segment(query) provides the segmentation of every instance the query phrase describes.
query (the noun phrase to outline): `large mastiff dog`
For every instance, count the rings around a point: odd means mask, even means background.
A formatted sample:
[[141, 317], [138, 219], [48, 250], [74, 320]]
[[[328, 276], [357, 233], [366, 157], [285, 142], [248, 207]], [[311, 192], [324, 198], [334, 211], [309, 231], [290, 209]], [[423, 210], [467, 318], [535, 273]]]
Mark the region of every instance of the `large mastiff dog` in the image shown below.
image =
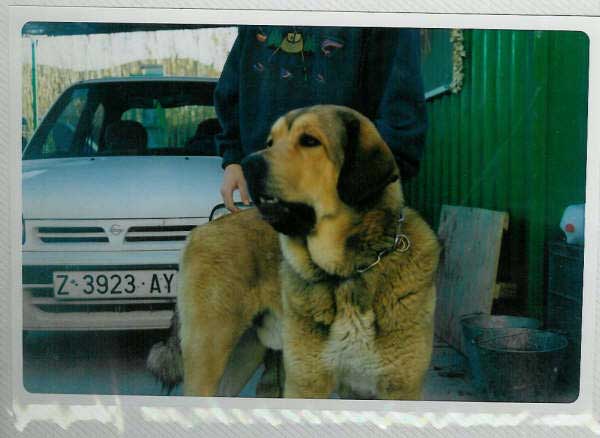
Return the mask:
[[392, 154], [371, 121], [354, 110], [337, 106], [318, 106], [291, 111], [274, 123], [265, 149], [248, 157], [242, 164], [256, 208], [224, 217], [192, 231], [182, 256], [179, 284], [178, 308], [185, 395], [214, 396], [233, 347], [249, 325], [257, 324], [260, 341], [271, 348], [282, 349], [285, 373], [284, 396], [327, 398], [334, 392], [343, 397], [391, 399], [419, 399], [432, 350], [435, 297], [434, 279], [440, 249], [434, 233], [415, 211], [405, 206], [397, 166]]

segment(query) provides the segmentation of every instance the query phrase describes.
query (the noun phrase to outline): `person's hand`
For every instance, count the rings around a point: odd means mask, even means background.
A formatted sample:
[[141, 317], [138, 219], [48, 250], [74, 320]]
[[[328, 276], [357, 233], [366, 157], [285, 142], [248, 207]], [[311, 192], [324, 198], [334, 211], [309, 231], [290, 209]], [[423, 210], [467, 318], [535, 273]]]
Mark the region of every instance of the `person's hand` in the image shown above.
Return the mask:
[[233, 199], [233, 194], [235, 190], [239, 190], [242, 202], [246, 205], [250, 204], [247, 185], [241, 166], [238, 164], [230, 164], [225, 168], [223, 180], [220, 190], [222, 198], [227, 209], [232, 212], [239, 211], [239, 208], [235, 206]]

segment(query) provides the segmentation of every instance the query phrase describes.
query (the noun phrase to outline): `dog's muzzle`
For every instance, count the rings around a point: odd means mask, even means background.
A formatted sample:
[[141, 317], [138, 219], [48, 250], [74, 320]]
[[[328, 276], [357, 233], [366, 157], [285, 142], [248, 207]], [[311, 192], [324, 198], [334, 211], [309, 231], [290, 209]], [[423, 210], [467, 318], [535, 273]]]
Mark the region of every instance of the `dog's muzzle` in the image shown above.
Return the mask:
[[260, 153], [254, 153], [244, 159], [241, 163], [244, 175], [246, 179], [251, 198], [259, 210], [264, 220], [268, 222], [276, 231], [289, 236], [306, 236], [314, 227], [316, 219], [314, 209], [310, 206], [303, 203], [292, 202], [288, 202], [284, 200], [272, 193], [268, 183], [269, 181], [269, 166], [267, 162]]

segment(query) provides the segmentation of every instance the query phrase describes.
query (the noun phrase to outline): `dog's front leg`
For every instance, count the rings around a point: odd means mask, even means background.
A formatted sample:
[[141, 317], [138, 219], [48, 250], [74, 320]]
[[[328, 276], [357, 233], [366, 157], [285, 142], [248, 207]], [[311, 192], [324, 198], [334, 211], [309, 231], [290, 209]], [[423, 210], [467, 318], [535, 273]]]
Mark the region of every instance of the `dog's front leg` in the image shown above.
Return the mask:
[[[423, 387], [429, 366], [433, 347], [433, 326], [410, 334], [405, 331], [396, 331], [381, 334], [377, 342], [381, 351], [392, 351], [396, 354], [384, 357], [384, 363], [377, 382], [377, 398], [395, 400], [422, 400]], [[404, 342], [405, 348], [397, 348]]]
[[322, 353], [325, 345], [325, 339], [322, 327], [309, 319], [297, 318], [290, 318], [285, 321], [284, 334], [284, 347], [283, 352], [285, 375], [284, 398], [319, 398], [328, 399], [335, 388], [335, 379], [332, 371], [326, 367], [322, 357]]

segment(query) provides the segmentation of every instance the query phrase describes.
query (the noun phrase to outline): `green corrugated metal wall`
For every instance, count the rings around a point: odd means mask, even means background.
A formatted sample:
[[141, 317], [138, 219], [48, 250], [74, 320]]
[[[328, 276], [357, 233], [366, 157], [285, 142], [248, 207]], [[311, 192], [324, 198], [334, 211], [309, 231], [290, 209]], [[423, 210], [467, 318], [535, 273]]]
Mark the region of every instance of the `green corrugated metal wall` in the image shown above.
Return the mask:
[[426, 151], [419, 177], [404, 186], [407, 201], [421, 211], [429, 222], [437, 229], [441, 204], [469, 206], [508, 211], [510, 215], [510, 227], [503, 243], [499, 280], [516, 284], [527, 313], [540, 318], [543, 314], [546, 242], [560, 238], [559, 224], [563, 210], [568, 204], [585, 202], [585, 177], [587, 122], [588, 58], [589, 40], [582, 32], [465, 30], [465, 80], [463, 89], [457, 94], [437, 96], [428, 102], [429, 130]]

